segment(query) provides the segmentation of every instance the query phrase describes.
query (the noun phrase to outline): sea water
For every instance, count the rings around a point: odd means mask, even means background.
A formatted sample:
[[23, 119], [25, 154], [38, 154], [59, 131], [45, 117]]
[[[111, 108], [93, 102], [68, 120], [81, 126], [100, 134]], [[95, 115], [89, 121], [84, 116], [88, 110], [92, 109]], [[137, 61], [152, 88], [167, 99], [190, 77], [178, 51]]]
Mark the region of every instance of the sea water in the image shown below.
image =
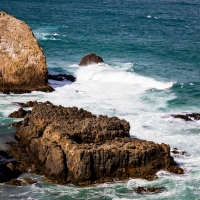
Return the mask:
[[[73, 83], [66, 81], [62, 82], [50, 81], [55, 91], [51, 93], [37, 92], [26, 94], [0, 94], [0, 149], [7, 150], [7, 141], [14, 141], [15, 128], [8, 125], [17, 119], [8, 118], [8, 114], [20, 108], [14, 102], [26, 102], [32, 100], [43, 101], [50, 101], [56, 105], [69, 106], [75, 106], [88, 110], [97, 115], [116, 116], [129, 122], [131, 127], [130, 133], [132, 137], [156, 142], [169, 144], [171, 148], [177, 148], [181, 151], [186, 151], [184, 155], [172, 155], [174, 159], [186, 172], [182, 175], [175, 175], [162, 170], [157, 173], [158, 178], [152, 182], [140, 179], [131, 179], [126, 181], [111, 183], [107, 183], [89, 187], [79, 187], [71, 185], [58, 185], [45, 182], [43, 177], [27, 173], [19, 178], [28, 177], [38, 181], [37, 183], [20, 187], [4, 185], [0, 185], [0, 199], [46, 200], [61, 199], [67, 200], [74, 199], [116, 200], [139, 199], [158, 199], [195, 200], [200, 199], [200, 121], [188, 122], [173, 118], [170, 114], [182, 114], [200, 111], [200, 0], [104, 0], [100, 1], [94, 0], [48, 0], [44, 1], [18, 0], [1, 1], [0, 0], [0, 10], [4, 10], [15, 17], [24, 21], [31, 27], [47, 59], [47, 67], [51, 74], [65, 73], [74, 75], [77, 81]], [[95, 53], [103, 58], [105, 63], [83, 67], [78, 65], [82, 57], [90, 53]], [[137, 194], [130, 191], [138, 187], [164, 187], [163, 191], [157, 194]]]

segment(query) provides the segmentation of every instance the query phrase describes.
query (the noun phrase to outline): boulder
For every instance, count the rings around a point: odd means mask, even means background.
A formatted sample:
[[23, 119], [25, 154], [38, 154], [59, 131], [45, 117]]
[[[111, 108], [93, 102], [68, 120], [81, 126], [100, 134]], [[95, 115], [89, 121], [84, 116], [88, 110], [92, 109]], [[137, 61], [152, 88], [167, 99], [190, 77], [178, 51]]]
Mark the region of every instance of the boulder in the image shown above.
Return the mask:
[[99, 56], [95, 55], [97, 54], [92, 53], [90, 54], [89, 54], [83, 57], [81, 60], [79, 65], [82, 66], [86, 66], [91, 64], [100, 63], [104, 63], [103, 59]]
[[7, 93], [13, 92], [14, 93], [30, 92], [34, 90], [41, 91], [53, 91], [53, 90], [48, 83], [48, 72], [46, 64], [46, 59], [42, 49], [39, 45], [30, 27], [24, 22], [13, 17], [6, 13], [3, 10], [0, 14], [0, 77], [0, 91]]
[[[89, 185], [95, 183], [100, 183], [117, 180], [121, 180], [130, 178], [145, 178], [151, 181], [155, 176], [156, 172], [162, 169], [165, 169], [171, 172], [180, 174], [184, 172], [174, 161], [170, 154], [170, 147], [166, 144], [157, 144], [153, 142], [131, 138], [129, 133], [130, 127], [129, 123], [116, 117], [109, 117], [100, 115], [96, 116], [86, 110], [75, 107], [70, 107], [66, 108], [61, 106], [57, 106], [47, 103], [34, 104], [31, 113], [27, 114], [21, 124], [17, 129], [15, 136], [18, 141], [14, 148], [11, 152], [14, 157], [21, 157], [17, 160], [23, 160], [22, 169], [30, 169], [35, 173], [46, 175], [48, 179], [60, 184], [71, 183], [78, 185]], [[26, 164], [20, 152], [29, 155], [30, 158]]]

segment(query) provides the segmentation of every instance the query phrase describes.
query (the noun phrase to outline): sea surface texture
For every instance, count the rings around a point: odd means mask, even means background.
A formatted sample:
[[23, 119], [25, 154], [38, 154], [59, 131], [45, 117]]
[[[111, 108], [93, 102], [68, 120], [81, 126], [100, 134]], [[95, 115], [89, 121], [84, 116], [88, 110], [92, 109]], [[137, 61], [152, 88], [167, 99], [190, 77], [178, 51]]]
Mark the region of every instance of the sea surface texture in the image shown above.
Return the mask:
[[[200, 112], [200, 0], [194, 0], [78, 0], [0, 0], [0, 11], [4, 10], [11, 15], [26, 22], [32, 29], [47, 58], [47, 66], [51, 74], [65, 73], [74, 75], [77, 79], [75, 83], [50, 81], [55, 90], [51, 93], [37, 92], [26, 94], [0, 94], [0, 149], [8, 149], [7, 141], [14, 141], [14, 135], [15, 129], [8, 126], [14, 119], [8, 118], [8, 114], [20, 108], [13, 102], [26, 102], [30, 100], [45, 101], [49, 100], [56, 105], [69, 106], [75, 106], [88, 110], [97, 115], [117, 116], [130, 122], [132, 137], [169, 144], [172, 149], [177, 147], [179, 151], [185, 151], [185, 154], [172, 154], [175, 160], [186, 172], [182, 175], [176, 175], [163, 171], [157, 173], [158, 178], [152, 181], [136, 179], [113, 183], [107, 183], [89, 187], [78, 187], [71, 185], [56, 185], [44, 181], [43, 177], [38, 176], [27, 173], [20, 177], [28, 177], [38, 181], [37, 183], [20, 187], [4, 185], [0, 185], [0, 200], [7, 200], [58, 200], [121, 200], [138, 199], [153, 200], [157, 199], [194, 200], [200, 199], [200, 121], [185, 121], [174, 118], [170, 114], [183, 114], [195, 112]], [[82, 67], [78, 65], [82, 57], [90, 53], [95, 53], [104, 59], [105, 64]], [[159, 194], [138, 194], [130, 191], [139, 187], [165, 187]]]

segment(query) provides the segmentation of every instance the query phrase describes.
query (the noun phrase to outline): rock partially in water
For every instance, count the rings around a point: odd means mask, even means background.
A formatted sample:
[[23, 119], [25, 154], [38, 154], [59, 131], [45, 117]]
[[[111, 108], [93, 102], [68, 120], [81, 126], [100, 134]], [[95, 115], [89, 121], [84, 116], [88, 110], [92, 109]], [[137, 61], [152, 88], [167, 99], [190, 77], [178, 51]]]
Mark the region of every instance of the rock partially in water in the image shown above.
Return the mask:
[[29, 110], [27, 111], [22, 108], [18, 108], [20, 109], [17, 111], [12, 112], [14, 113], [9, 114], [8, 118], [9, 117], [14, 118], [23, 118], [27, 113], [31, 113], [31, 111]]
[[73, 75], [61, 74], [56, 75], [48, 74], [48, 79], [59, 81], [64, 81], [65, 80], [73, 82], [75, 82], [76, 79]]
[[0, 62], [0, 91], [6, 93], [17, 93], [30, 92], [35, 90], [40, 91], [54, 91], [48, 83], [48, 72], [46, 64], [46, 59], [42, 49], [39, 45], [30, 27], [26, 23], [11, 16], [5, 12], [1, 11], [0, 14]]
[[17, 169], [17, 165], [18, 165], [17, 161], [10, 155], [7, 152], [3, 151], [0, 150], [0, 183], [11, 180], [12, 179], [17, 177], [21, 174], [20, 170]]
[[81, 60], [79, 65], [82, 66], [86, 66], [91, 64], [104, 63], [103, 59], [99, 56], [95, 55], [97, 54], [92, 53], [90, 54], [89, 54], [83, 57]]
[[151, 180], [155, 177], [156, 172], [162, 169], [165, 169], [171, 172], [180, 174], [184, 172], [174, 161], [170, 154], [170, 147], [165, 144], [157, 144], [153, 142], [131, 138], [129, 133], [130, 127], [129, 123], [116, 117], [109, 117], [100, 115], [96, 116], [85, 110], [74, 107], [65, 108], [61, 106], [55, 106], [49, 103], [34, 104], [31, 114], [27, 114], [22, 123], [18, 128], [15, 136], [20, 141], [11, 147], [11, 154], [17, 158], [21, 164], [21, 169], [31, 169], [32, 173], [44, 174], [51, 180], [57, 183], [63, 184], [68, 183], [72, 183], [76, 185], [87, 185], [95, 183], [101, 183], [109, 181], [126, 179], [130, 178], [145, 178]]
[[149, 187], [147, 188], [143, 187], [139, 187], [131, 191], [134, 192], [135, 192], [139, 194], [150, 194], [159, 193], [163, 191], [164, 189], [164, 187]]
[[200, 113], [191, 113], [189, 114], [172, 114], [171, 116], [175, 117], [173, 118], [178, 118], [182, 119], [186, 121], [189, 121], [200, 120]]
[[37, 182], [37, 181], [27, 178], [22, 178], [24, 179], [12, 179], [6, 182], [5, 183], [5, 184], [13, 186], [23, 186], [27, 184], [33, 184]]

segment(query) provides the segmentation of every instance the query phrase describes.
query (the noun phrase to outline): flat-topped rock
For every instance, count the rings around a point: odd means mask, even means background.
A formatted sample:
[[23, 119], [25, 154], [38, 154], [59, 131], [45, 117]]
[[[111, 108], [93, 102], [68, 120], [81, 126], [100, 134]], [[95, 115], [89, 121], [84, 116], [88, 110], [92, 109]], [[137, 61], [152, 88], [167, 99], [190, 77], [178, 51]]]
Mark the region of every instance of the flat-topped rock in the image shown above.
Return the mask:
[[19, 147], [29, 155], [30, 159], [27, 163], [23, 163], [21, 167], [29, 169], [31, 168], [32, 172], [45, 175], [54, 182], [63, 184], [68, 183], [72, 183], [78, 185], [87, 185], [95, 183], [99, 183], [116, 180], [121, 180], [130, 178], [142, 178], [151, 179], [155, 178], [155, 173], [162, 169], [165, 169], [171, 172], [180, 174], [184, 172], [174, 161], [170, 154], [170, 149], [169, 145], [163, 144], [157, 144], [153, 142], [131, 138], [129, 133], [130, 129], [129, 123], [116, 117], [96, 116], [86, 110], [75, 107], [70, 107], [66, 108], [61, 106], [57, 106], [47, 103], [34, 104], [31, 113], [27, 114], [21, 124], [18, 128], [15, 135], [18, 140], [18, 147], [15, 146], [12, 155], [17, 156], [24, 162], [23, 158], [17, 149]]
[[30, 27], [26, 23], [11, 16], [5, 12], [1, 11], [0, 14], [0, 77], [0, 91], [6, 93], [12, 92], [15, 93], [30, 92], [34, 90], [43, 91], [51, 91], [53, 90], [48, 83], [48, 72], [46, 64], [46, 59], [42, 49], [39, 45]]

